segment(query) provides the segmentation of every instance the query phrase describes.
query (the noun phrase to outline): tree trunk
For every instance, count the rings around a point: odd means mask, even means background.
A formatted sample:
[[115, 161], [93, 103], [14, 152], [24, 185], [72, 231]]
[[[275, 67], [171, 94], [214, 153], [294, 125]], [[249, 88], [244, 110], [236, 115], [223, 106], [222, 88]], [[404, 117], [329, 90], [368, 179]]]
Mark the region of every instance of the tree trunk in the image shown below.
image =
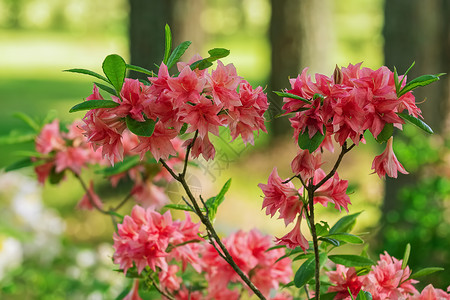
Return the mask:
[[[271, 134], [271, 138], [276, 138], [292, 134], [287, 117], [278, 118], [274, 118], [282, 113], [282, 99], [271, 92], [290, 88], [289, 78], [296, 78], [297, 76], [305, 66], [311, 66], [310, 70], [314, 72], [324, 69], [324, 65], [328, 64], [328, 58], [327, 51], [329, 44], [331, 32], [329, 28], [331, 12], [330, 4], [329, 0], [322, 1], [306, 0], [271, 0], [272, 11], [269, 34], [272, 51], [271, 54], [271, 72], [268, 92], [268, 96], [270, 104]], [[316, 22], [319, 15], [320, 17], [320, 22]]]
[[[416, 64], [408, 74], [408, 78], [411, 79], [423, 74], [450, 73], [450, 67], [449, 2], [445, 0], [430, 0], [426, 2], [418, 0], [385, 1], [385, 24], [384, 31], [385, 43], [384, 47], [385, 63], [391, 70], [395, 65], [399, 74], [403, 74], [415, 60]], [[426, 123], [430, 125], [435, 132], [444, 134], [449, 132], [449, 76], [444, 76], [440, 81], [424, 88], [420, 88], [414, 91], [417, 103], [423, 102], [419, 106], [422, 111]], [[414, 174], [406, 175], [400, 175], [398, 179], [387, 179], [383, 211], [383, 215], [396, 208], [398, 191], [408, 184], [416, 180]]]

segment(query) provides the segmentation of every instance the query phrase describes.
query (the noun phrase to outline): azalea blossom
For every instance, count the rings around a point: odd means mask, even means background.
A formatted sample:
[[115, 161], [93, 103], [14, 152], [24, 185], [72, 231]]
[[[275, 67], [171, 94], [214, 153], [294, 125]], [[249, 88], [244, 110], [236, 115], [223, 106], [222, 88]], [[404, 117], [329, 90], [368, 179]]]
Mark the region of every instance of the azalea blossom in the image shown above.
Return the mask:
[[[342, 265], [337, 264], [335, 271], [330, 271], [326, 272], [331, 284], [334, 284], [328, 288], [328, 292], [337, 292], [335, 299], [343, 299], [347, 300], [356, 299], [356, 298], [362, 287], [365, 276], [358, 276], [354, 267], [348, 268]], [[351, 293], [351, 297], [349, 293], [349, 288]]]
[[397, 178], [397, 172], [400, 172], [404, 174], [408, 174], [408, 173], [397, 159], [394, 153], [393, 148], [393, 137], [390, 137], [387, 142], [385, 151], [380, 155], [376, 156], [373, 162], [372, 167], [379, 176], [381, 178], [385, 178], [385, 174], [392, 178]]

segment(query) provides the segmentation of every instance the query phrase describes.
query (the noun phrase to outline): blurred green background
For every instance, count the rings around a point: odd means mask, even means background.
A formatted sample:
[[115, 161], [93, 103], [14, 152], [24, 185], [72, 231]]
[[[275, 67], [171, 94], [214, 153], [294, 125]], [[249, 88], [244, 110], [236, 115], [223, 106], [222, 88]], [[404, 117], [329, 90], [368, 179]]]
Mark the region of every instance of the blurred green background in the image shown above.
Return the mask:
[[[167, 20], [155, 18], [138, 19], [136, 8], [143, 4], [136, 0], [111, 0], [106, 3], [99, 0], [0, 0], [0, 136], [26, 130], [26, 126], [13, 116], [13, 112], [23, 112], [42, 120], [52, 109], [59, 120], [68, 121], [82, 117], [81, 113], [69, 114], [68, 110], [91, 93], [92, 83], [90, 78], [61, 71], [72, 68], [83, 68], [101, 72], [101, 63], [108, 54], [116, 53], [133, 63], [151, 68], [163, 58], [157, 54], [150, 63], [139, 56], [137, 47], [146, 41], [155, 49], [163, 44], [163, 39], [158, 39], [166, 22], [171, 25], [175, 40], [193, 40], [191, 54], [205, 55], [209, 48], [222, 47], [231, 49], [231, 54], [225, 61], [236, 66], [238, 73], [253, 84], [264, 86], [275, 108], [278, 100], [270, 91], [289, 87], [288, 76], [294, 77], [307, 65], [312, 72], [332, 73], [336, 64], [342, 66], [363, 61], [366, 67], [377, 68], [384, 64], [398, 67], [400, 74], [416, 59], [415, 74], [449, 72], [449, 45], [438, 37], [449, 37], [448, 2], [433, 0], [426, 5], [418, 1], [398, 1], [394, 4], [380, 0], [316, 1], [235, 0], [191, 1], [170, 0], [167, 8], [156, 0], [147, 15], [158, 14], [159, 9], [168, 14]], [[76, 211], [74, 207], [84, 192], [70, 177], [58, 186], [39, 187], [33, 180], [32, 170], [25, 170], [19, 174], [0, 174], [0, 294], [2, 299], [114, 299], [131, 283], [111, 271], [112, 235], [113, 227], [109, 219], [94, 212]], [[370, 172], [372, 157], [382, 152], [382, 147], [370, 141], [346, 157], [341, 168], [340, 177], [349, 180], [352, 189], [350, 213], [363, 211], [354, 232], [364, 233], [374, 259], [384, 250], [398, 258], [402, 257], [407, 242], [413, 244], [410, 265], [413, 270], [431, 266], [443, 266], [448, 270], [423, 279], [424, 283], [430, 282], [443, 289], [450, 284], [450, 227], [450, 157], [448, 133], [448, 78], [442, 80], [416, 94], [419, 103], [427, 96], [422, 108], [426, 119], [439, 134], [429, 137], [405, 125], [405, 134], [399, 134], [394, 146], [399, 159], [412, 174], [393, 182], [381, 180]], [[192, 180], [206, 196], [213, 195], [228, 178], [233, 177], [231, 189], [217, 217], [216, 226], [223, 235], [241, 228], [247, 230], [255, 227], [267, 233], [279, 236], [287, 232], [281, 221], [269, 219], [261, 209], [262, 197], [257, 184], [265, 181], [275, 165], [282, 177], [290, 176], [290, 162], [297, 153], [289, 129], [278, 129], [269, 123], [269, 131], [276, 134], [276, 139], [261, 133], [254, 147], [244, 148], [241, 141], [230, 142], [225, 134], [215, 140], [218, 150], [216, 162], [199, 162], [200, 168], [193, 170]], [[11, 145], [1, 144], [0, 149], [0, 168], [20, 159], [17, 150], [29, 150], [32, 144]], [[319, 218], [332, 224], [340, 215], [331, 208], [319, 208]], [[284, 74], [276, 68], [285, 64], [294, 71]], [[289, 47], [295, 49], [291, 57], [282, 52]], [[279, 63], [274, 55], [286, 59]], [[335, 159], [330, 155], [328, 166]], [[346, 251], [361, 251], [353, 248]]]

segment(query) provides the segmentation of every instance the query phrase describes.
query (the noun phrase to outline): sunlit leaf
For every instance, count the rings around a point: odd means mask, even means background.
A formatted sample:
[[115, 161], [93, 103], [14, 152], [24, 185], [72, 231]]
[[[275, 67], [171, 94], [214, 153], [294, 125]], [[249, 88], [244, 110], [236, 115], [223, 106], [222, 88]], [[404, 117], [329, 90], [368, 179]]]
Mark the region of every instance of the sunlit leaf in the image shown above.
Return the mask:
[[428, 267], [430, 268], [425, 268], [418, 271], [412, 274], [409, 278], [410, 279], [415, 279], [431, 274], [437, 272], [445, 270], [443, 269], [445, 268], [437, 267]]
[[326, 134], [326, 128], [327, 127], [323, 126], [323, 134], [318, 131], [316, 132], [312, 138], [310, 138], [308, 131], [308, 127], [306, 128], [304, 132], [299, 134], [298, 140], [298, 144], [300, 148], [304, 150], [308, 150], [311, 153], [315, 151], [320, 145], [324, 139]]
[[191, 42], [189, 41], [185, 41], [176, 47], [169, 57], [166, 65], [168, 69], [169, 69], [175, 65], [188, 48], [191, 44]]
[[399, 92], [397, 96], [400, 97], [410, 91], [418, 87], [425, 86], [431, 84], [431, 83], [439, 80], [441, 75], [442, 76], [446, 74], [444, 73], [439, 73], [441, 74], [431, 75], [423, 75], [412, 80], [405, 85]]
[[103, 62], [102, 67], [104, 73], [108, 79], [111, 84], [113, 85], [119, 95], [126, 75], [126, 64], [123, 58], [116, 54], [112, 54], [107, 56]]
[[70, 113], [79, 111], [95, 109], [102, 108], [111, 108], [119, 106], [119, 103], [115, 102], [111, 100], [89, 100], [78, 104], [72, 107], [69, 111]]
[[377, 137], [376, 138], [377, 142], [381, 144], [387, 142], [387, 141], [393, 134], [393, 128], [394, 128], [392, 123], [386, 123], [384, 127]]
[[140, 122], [134, 119], [129, 115], [127, 115], [126, 120], [126, 124], [129, 130], [133, 133], [139, 136], [148, 137], [152, 136], [153, 133], [155, 128], [156, 122], [155, 120], [149, 119], [145, 120], [144, 122]]
[[430, 134], [432, 134], [434, 133], [430, 126], [428, 125], [423, 121], [418, 118], [417, 118], [406, 113], [397, 113], [397, 115], [401, 117], [403, 119], [410, 122], [411, 123], [424, 131]]
[[405, 269], [407, 265], [410, 255], [411, 247], [412, 246], [408, 243], [405, 248], [405, 250], [402, 262], [402, 269]]
[[328, 258], [335, 263], [343, 265], [347, 267], [363, 267], [370, 266], [375, 264], [375, 262], [368, 258], [356, 255], [330, 255]]
[[64, 70], [64, 72], [69, 72], [83, 74], [95, 77], [109, 83], [109, 80], [105, 77], [93, 71], [92, 71], [85, 69], [76, 68], [72, 69]]
[[166, 24], [165, 27], [165, 49], [163, 62], [167, 65], [167, 61], [168, 61], [172, 45], [172, 37], [170, 28], [168, 24]]
[[360, 212], [357, 213], [345, 216], [338, 220], [332, 227], [329, 232], [330, 234], [346, 232], [350, 232], [354, 226], [356, 222], [356, 218], [362, 213]]
[[294, 99], [300, 100], [308, 104], [311, 104], [311, 101], [309, 100], [294, 94], [286, 92], [280, 91], [274, 91], [275, 94], [281, 97], [284, 97]]

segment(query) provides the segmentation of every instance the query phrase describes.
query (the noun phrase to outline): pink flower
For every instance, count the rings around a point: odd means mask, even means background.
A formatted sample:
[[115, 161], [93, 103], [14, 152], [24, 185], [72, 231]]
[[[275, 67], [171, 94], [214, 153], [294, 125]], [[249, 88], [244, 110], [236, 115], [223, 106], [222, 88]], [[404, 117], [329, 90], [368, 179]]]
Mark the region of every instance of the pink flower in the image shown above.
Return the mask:
[[44, 185], [46, 180], [54, 167], [54, 161], [51, 161], [37, 166], [34, 168], [38, 178], [38, 182], [43, 185]]
[[89, 151], [80, 147], [67, 147], [64, 151], [60, 151], [56, 153], [55, 158], [56, 172], [59, 173], [67, 169], [71, 169], [75, 173], [79, 175], [81, 172], [81, 168], [86, 165], [86, 163], [90, 161], [91, 156]]
[[201, 292], [199, 291], [193, 291], [189, 290], [185, 287], [181, 288], [175, 296], [175, 299], [178, 300], [203, 300], [204, 298]]
[[316, 170], [323, 164], [321, 161], [321, 155], [319, 152], [311, 153], [306, 150], [299, 149], [296, 156], [291, 163], [291, 168], [293, 173], [301, 176], [302, 179], [305, 183], [309, 179], [313, 177]]
[[301, 212], [303, 205], [302, 201], [300, 199], [298, 190], [296, 190], [292, 182], [283, 183], [277, 172], [275, 167], [269, 176], [267, 185], [261, 183], [258, 185], [264, 193], [264, 198], [262, 207], [266, 209], [266, 214], [273, 217], [277, 211], [280, 213], [280, 218], [284, 219], [286, 225], [292, 222], [295, 218], [297, 214]]
[[133, 281], [133, 285], [130, 291], [123, 299], [124, 300], [142, 300], [138, 293], [139, 287], [139, 279], [134, 279]]
[[141, 160], [149, 150], [157, 162], [162, 158], [167, 159], [171, 155], [176, 155], [176, 152], [172, 144], [171, 140], [177, 136], [177, 132], [172, 129], [164, 127], [164, 126], [161, 122], [157, 122], [152, 136], [148, 137], [139, 137], [140, 142], [137, 147], [134, 148], [133, 151], [140, 153]]
[[172, 224], [170, 212], [168, 210], [163, 216], [149, 208], [147, 210], [137, 205], [132, 208], [131, 216], [125, 216], [122, 224], [118, 224], [118, 232], [113, 235], [115, 252], [113, 256], [114, 263], [119, 264], [121, 269], [123, 269], [125, 274], [129, 268], [133, 267], [133, 262], [136, 266], [139, 274], [144, 269], [147, 265], [155, 272], [157, 267], [163, 270], [168, 270], [168, 265], [165, 258], [168, 254], [165, 251], [169, 243], [170, 235], [177, 229]]
[[376, 266], [372, 266], [372, 270], [366, 277], [363, 282], [364, 286], [363, 289], [371, 293], [374, 300], [393, 299], [398, 299], [405, 298], [411, 294], [418, 294], [417, 290], [413, 286], [417, 281], [411, 279], [407, 280], [411, 274], [409, 267], [402, 269], [402, 261], [390, 256], [386, 251], [384, 255], [380, 255], [380, 261], [378, 261]]
[[[210, 141], [208, 135], [206, 135], [206, 136], [202, 138], [202, 137], [198, 136], [195, 141], [193, 146], [192, 147], [191, 154], [193, 158], [197, 158], [201, 154], [205, 160], [209, 160], [214, 159], [215, 155], [215, 150], [214, 146]], [[183, 143], [183, 147], [187, 147], [191, 142], [192, 144], [192, 139], [188, 139]]]
[[200, 137], [203, 138], [210, 132], [218, 136], [219, 134], [219, 128], [222, 124], [218, 114], [220, 112], [221, 108], [215, 104], [209, 99], [204, 96], [199, 96], [196, 102], [192, 105], [185, 105], [183, 110], [179, 114], [181, 121], [190, 125], [186, 132], [195, 132], [197, 129]]
[[93, 182], [91, 179], [88, 191], [85, 194], [77, 205], [77, 208], [85, 210], [92, 210], [96, 207], [100, 208], [100, 210], [103, 206], [103, 204], [99, 196], [94, 192], [93, 186]]
[[140, 203], [145, 207], [150, 207], [154, 209], [159, 209], [169, 202], [170, 200], [166, 194], [164, 193], [164, 189], [153, 184], [151, 180], [146, 180], [135, 184], [131, 192], [136, 200]]
[[385, 178], [386, 173], [390, 178], [397, 178], [397, 173], [398, 171], [404, 174], [408, 174], [408, 173], [397, 159], [394, 153], [393, 148], [393, 137], [390, 137], [386, 144], [386, 148], [382, 154], [378, 156], [376, 156], [373, 162], [372, 167], [379, 176], [381, 178]]
[[349, 288], [354, 299], [356, 299], [357, 295], [361, 289], [365, 276], [358, 276], [354, 267], [348, 268], [342, 265], [336, 265], [336, 270], [332, 271], [326, 272], [326, 274], [333, 285], [329, 287], [328, 292], [338, 292], [334, 299], [344, 299], [348, 300], [352, 299], [348, 290]]
[[[348, 205], [351, 204], [349, 196], [346, 193], [348, 186], [348, 180], [340, 180], [339, 176], [337, 172], [335, 172], [334, 176], [328, 180], [314, 192], [314, 203], [320, 203], [326, 207], [328, 202], [334, 203], [336, 209], [340, 211], [343, 207], [348, 213]], [[317, 169], [314, 176], [313, 184], [317, 185], [320, 181], [326, 177], [325, 172], [321, 169]]]
[[[237, 264], [261, 290], [264, 295], [268, 297], [271, 289], [277, 289], [280, 283], [286, 283], [290, 282], [292, 276], [291, 261], [287, 258], [277, 262], [278, 258], [284, 255], [284, 249], [276, 249], [267, 251], [272, 245], [270, 236], [265, 236], [256, 230], [252, 230], [251, 232], [247, 233], [240, 231], [223, 240], [224, 244]], [[217, 291], [225, 290], [230, 282], [240, 282], [241, 280], [231, 267], [218, 255], [213, 246], [208, 244], [203, 255], [204, 268], [209, 285], [208, 289], [209, 295], [208, 299], [213, 299], [217, 295]]]
[[450, 294], [440, 289], [435, 289], [431, 283], [424, 288], [420, 294], [413, 295], [408, 299], [413, 300], [446, 300], [450, 299]]
[[175, 265], [170, 265], [167, 271], [161, 270], [158, 274], [160, 283], [162, 290], [166, 290], [170, 292], [172, 292], [179, 289], [181, 284], [182, 280], [181, 278], [176, 276], [177, 271], [178, 273], [179, 267]]
[[281, 238], [277, 238], [276, 240], [277, 244], [282, 245], [286, 245], [287, 248], [294, 249], [299, 246], [306, 254], [306, 250], [310, 247], [308, 242], [301, 232], [301, 215], [299, 215], [297, 219], [297, 222], [293, 229], [287, 234]]
[[176, 105], [182, 105], [189, 101], [194, 102], [202, 92], [206, 83], [206, 79], [203, 77], [198, 77], [196, 73], [192, 70], [189, 65], [186, 65], [181, 71], [178, 77], [168, 79], [167, 83], [170, 89], [169, 96], [173, 98]]
[[144, 122], [145, 120], [143, 114], [145, 102], [151, 97], [146, 91], [145, 87], [139, 80], [135, 79], [126, 78], [122, 87], [120, 94], [122, 101], [120, 102], [120, 106], [116, 108], [116, 113], [120, 112], [126, 115], [130, 115], [134, 119], [140, 122]]
[[209, 88], [213, 97], [215, 104], [220, 105], [228, 109], [234, 106], [240, 106], [241, 104], [238, 93], [237, 94], [236, 90], [241, 80], [241, 77], [237, 76], [236, 70], [233, 64], [229, 64], [225, 67], [222, 62], [218, 59], [216, 70], [212, 71], [211, 76], [208, 78]]
[[55, 150], [60, 150], [65, 147], [65, 142], [60, 133], [59, 123], [58, 120], [54, 120], [52, 123], [44, 125], [40, 133], [36, 139], [36, 150], [43, 154], [47, 154]]

